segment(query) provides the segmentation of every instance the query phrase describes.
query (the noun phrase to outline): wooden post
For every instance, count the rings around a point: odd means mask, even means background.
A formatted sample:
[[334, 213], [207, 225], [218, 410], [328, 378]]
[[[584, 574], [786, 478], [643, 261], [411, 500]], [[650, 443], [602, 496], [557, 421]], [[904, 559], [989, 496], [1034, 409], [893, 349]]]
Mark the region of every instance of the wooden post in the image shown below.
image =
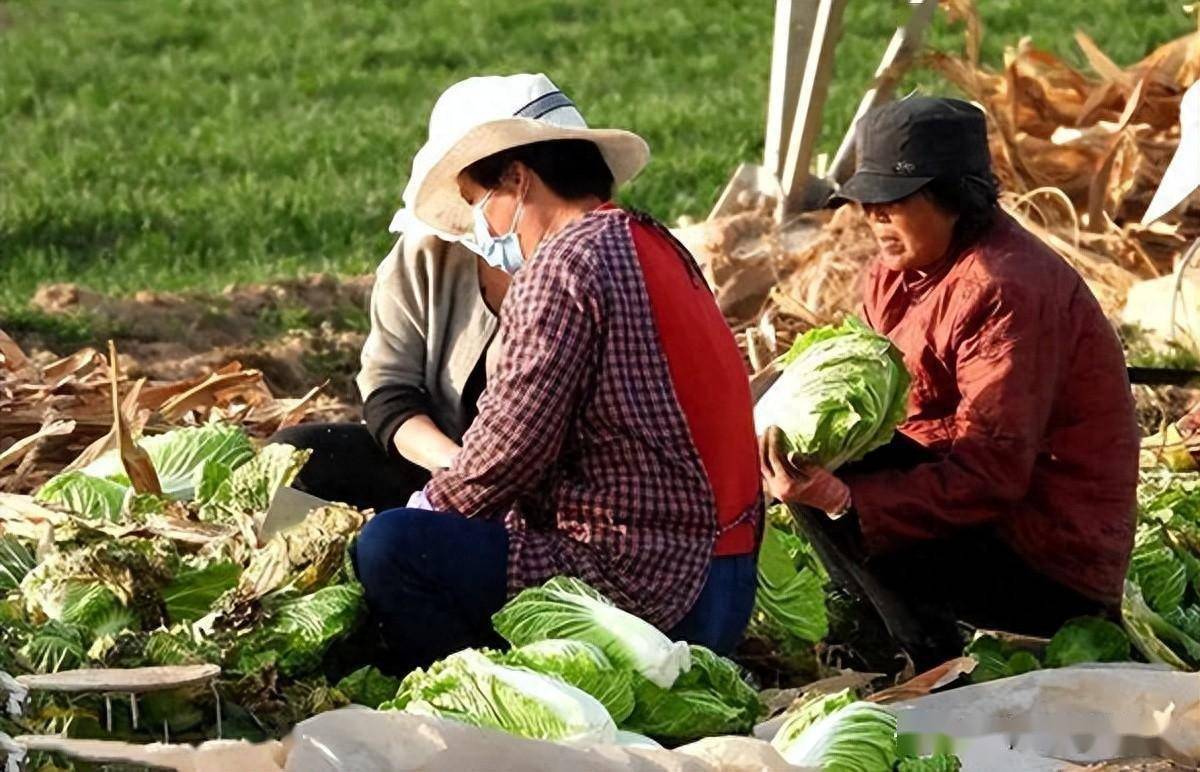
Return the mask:
[[841, 22], [848, 0], [816, 0], [816, 14], [807, 58], [799, 90], [792, 128], [789, 134], [786, 154], [780, 179], [782, 196], [777, 213], [781, 219], [788, 213], [814, 204], [804, 200], [813, 149], [821, 124], [821, 118], [833, 69], [833, 55], [841, 30]]
[[831, 167], [830, 178], [839, 184], [843, 183], [852, 175], [856, 163], [854, 142], [856, 125], [862, 116], [870, 109], [891, 99], [898, 84], [912, 64], [921, 46], [924, 33], [931, 23], [938, 7], [938, 0], [912, 0], [913, 9], [906, 24], [896, 30], [875, 73], [875, 79], [872, 86], [864, 95], [838, 150]]
[[765, 137], [763, 167], [777, 179], [781, 176], [790, 133], [793, 127], [797, 101], [815, 25], [818, 7], [817, 0], [777, 0], [776, 7]]

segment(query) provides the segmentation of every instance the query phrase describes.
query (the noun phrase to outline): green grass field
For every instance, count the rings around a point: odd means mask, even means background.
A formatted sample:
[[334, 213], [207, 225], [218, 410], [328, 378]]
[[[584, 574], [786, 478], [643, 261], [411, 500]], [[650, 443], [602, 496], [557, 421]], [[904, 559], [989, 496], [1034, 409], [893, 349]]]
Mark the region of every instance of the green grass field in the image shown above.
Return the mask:
[[[546, 71], [576, 99], [593, 125], [625, 126], [644, 134], [656, 154], [649, 170], [623, 193], [623, 200], [667, 219], [705, 213], [736, 163], [761, 156], [773, 10], [770, 0], [719, 2], [709, 0], [409, 0], [405, 2], [306, 0], [0, 0], [0, 325], [20, 326], [21, 309], [41, 281], [76, 281], [105, 292], [206, 287], [319, 270], [368, 272], [390, 245], [386, 230], [436, 94], [458, 78], [483, 72]], [[1119, 62], [1126, 63], [1193, 27], [1177, 0], [982, 0], [987, 57], [992, 62], [1023, 33], [1056, 52], [1074, 55], [1071, 31], [1084, 28]], [[834, 148], [895, 24], [906, 10], [900, 0], [851, 0], [822, 143]], [[958, 47], [962, 35], [941, 22], [933, 38], [940, 47]]]

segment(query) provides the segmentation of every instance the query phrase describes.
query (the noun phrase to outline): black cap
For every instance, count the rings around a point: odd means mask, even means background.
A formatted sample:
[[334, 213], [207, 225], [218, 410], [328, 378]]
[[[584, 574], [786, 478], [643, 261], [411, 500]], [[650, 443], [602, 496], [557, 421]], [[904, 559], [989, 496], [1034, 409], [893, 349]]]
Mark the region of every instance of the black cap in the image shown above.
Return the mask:
[[911, 97], [872, 108], [860, 119], [856, 132], [857, 165], [855, 174], [834, 195], [833, 200], [847, 199], [863, 203], [887, 203], [904, 198], [916, 192], [938, 176], [987, 176], [991, 173], [985, 116], [981, 110], [965, 101], [947, 98]]

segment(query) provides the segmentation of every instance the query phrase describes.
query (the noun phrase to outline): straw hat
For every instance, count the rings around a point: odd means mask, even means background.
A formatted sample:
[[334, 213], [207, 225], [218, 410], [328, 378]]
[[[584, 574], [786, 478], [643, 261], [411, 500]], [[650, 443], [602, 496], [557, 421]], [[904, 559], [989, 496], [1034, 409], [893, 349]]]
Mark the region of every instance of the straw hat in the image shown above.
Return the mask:
[[1200, 80], [1191, 86], [1182, 98], [1180, 109], [1181, 139], [1175, 154], [1166, 171], [1153, 199], [1142, 220], [1142, 224], [1148, 224], [1164, 216], [1181, 203], [1200, 187]]
[[507, 149], [548, 140], [581, 139], [596, 143], [618, 186], [635, 177], [649, 160], [649, 147], [642, 138], [628, 131], [609, 129], [590, 129], [572, 101], [543, 74], [521, 74], [509, 76], [472, 77], [454, 84], [443, 93], [435, 105], [430, 118], [429, 139], [413, 158], [412, 174], [402, 197], [411, 214], [438, 232], [456, 236], [470, 232], [473, 220], [470, 207], [462, 200], [457, 181], [459, 173], [472, 163]]

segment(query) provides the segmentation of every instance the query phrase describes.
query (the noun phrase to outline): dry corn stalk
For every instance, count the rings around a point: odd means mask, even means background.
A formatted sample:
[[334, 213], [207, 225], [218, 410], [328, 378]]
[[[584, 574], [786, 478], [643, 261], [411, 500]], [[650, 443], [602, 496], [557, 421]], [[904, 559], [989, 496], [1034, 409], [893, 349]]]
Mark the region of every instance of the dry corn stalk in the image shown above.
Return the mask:
[[[235, 361], [209, 375], [171, 382], [123, 381], [114, 376], [119, 364], [113, 352], [107, 357], [90, 348], [46, 364], [38, 364], [0, 330], [0, 492], [29, 492], [55, 473], [84, 466], [103, 453], [121, 447], [121, 440], [215, 419], [237, 422], [255, 437], [265, 438], [282, 426], [299, 423], [321, 408], [317, 388], [298, 399], [278, 399], [272, 395], [259, 371], [244, 369]], [[137, 490], [153, 490], [155, 483], [135, 470], [129, 475], [139, 481]]]
[[[1129, 68], [1114, 63], [1085, 33], [1075, 38], [1092, 71], [1082, 72], [1025, 39], [1006, 52], [1003, 68], [993, 71], [979, 62], [983, 26], [973, 0], [942, 0], [952, 20], [965, 22], [964, 51], [930, 53], [924, 62], [985, 109], [993, 167], [1002, 187], [1002, 205], [1023, 225], [1052, 247], [1082, 275], [1108, 315], [1117, 317], [1134, 282], [1169, 272], [1182, 249], [1200, 234], [1200, 200], [1179, 209], [1159, 223], [1144, 227], [1139, 223], [1179, 142], [1179, 106], [1184, 90], [1200, 77], [1200, 31], [1162, 46]], [[738, 295], [740, 303], [724, 308], [753, 369], [786, 350], [796, 335], [811, 326], [832, 322], [857, 309], [861, 301], [861, 279], [877, 248], [859, 211], [843, 206], [802, 242], [788, 246], [788, 229], [764, 230], [733, 219], [713, 226], [722, 236], [713, 240], [722, 246], [708, 258], [718, 297]], [[747, 276], [769, 270], [780, 278], [768, 291]], [[737, 257], [758, 254], [759, 264]]]

